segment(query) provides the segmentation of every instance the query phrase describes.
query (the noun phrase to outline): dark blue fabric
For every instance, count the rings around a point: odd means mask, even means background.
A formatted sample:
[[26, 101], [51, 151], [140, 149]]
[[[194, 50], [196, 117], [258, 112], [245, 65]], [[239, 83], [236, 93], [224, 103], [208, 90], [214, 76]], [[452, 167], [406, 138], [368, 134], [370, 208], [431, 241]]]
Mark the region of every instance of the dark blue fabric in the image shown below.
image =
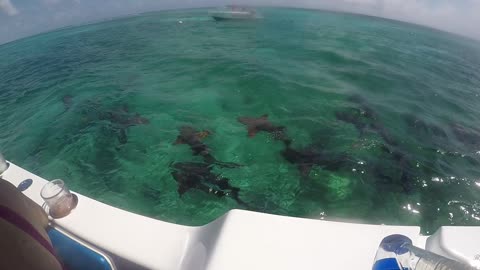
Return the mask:
[[57, 230], [51, 228], [47, 231], [50, 238], [56, 253], [64, 265], [66, 269], [71, 270], [113, 270], [107, 259], [100, 254], [84, 246]]
[[22, 181], [17, 187], [18, 190], [22, 192], [29, 188], [33, 182], [33, 180], [31, 179], [26, 179]]

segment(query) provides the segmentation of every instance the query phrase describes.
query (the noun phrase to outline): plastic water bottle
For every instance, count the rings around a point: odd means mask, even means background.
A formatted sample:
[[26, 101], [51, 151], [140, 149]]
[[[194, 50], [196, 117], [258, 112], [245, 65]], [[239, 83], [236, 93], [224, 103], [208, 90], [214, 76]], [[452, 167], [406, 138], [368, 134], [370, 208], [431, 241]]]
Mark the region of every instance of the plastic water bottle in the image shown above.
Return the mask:
[[411, 240], [407, 237], [400, 235], [392, 235], [383, 239], [378, 248], [375, 259], [375, 262], [372, 269], [375, 270], [404, 270], [400, 263], [397, 259], [397, 250], [405, 243], [411, 243]]
[[406, 269], [419, 270], [474, 270], [473, 266], [470, 266], [460, 262], [450, 259], [444, 257], [436, 254], [414, 246], [411, 244], [405, 244], [401, 247], [408, 252], [402, 254], [397, 254], [397, 258], [401, 265], [405, 267], [405, 266], [409, 267]]
[[383, 239], [377, 252], [374, 265], [372, 270], [476, 270], [473, 267], [444, 257], [417, 247], [413, 246], [412, 242], [408, 237], [401, 235], [392, 235]]

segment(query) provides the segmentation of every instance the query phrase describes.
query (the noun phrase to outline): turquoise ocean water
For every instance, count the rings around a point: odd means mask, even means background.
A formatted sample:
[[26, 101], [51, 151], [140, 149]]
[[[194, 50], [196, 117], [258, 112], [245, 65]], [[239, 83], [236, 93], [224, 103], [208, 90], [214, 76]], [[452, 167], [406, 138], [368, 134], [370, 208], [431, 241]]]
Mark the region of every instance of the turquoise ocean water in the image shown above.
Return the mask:
[[[403, 23], [356, 15], [305, 10], [262, 8], [263, 19], [249, 22], [216, 22], [208, 17], [206, 10], [158, 12], [66, 29], [35, 36], [0, 46], [0, 150], [13, 162], [48, 179], [63, 178], [73, 190], [115, 206], [162, 220], [191, 225], [204, 224], [220, 216], [230, 209], [239, 208], [291, 216], [388, 224], [421, 225], [424, 232], [431, 233], [441, 225], [480, 225], [480, 50], [480, 43], [447, 33]], [[178, 162], [204, 162], [185, 144], [173, 145], [183, 125], [211, 133], [202, 140], [216, 160], [237, 163], [244, 166], [233, 168], [212, 165], [209, 177], [196, 178], [200, 183], [180, 196], [177, 183], [172, 175]], [[237, 121], [238, 117], [259, 117], [265, 113], [272, 124], [285, 127], [285, 133], [292, 141], [289, 148], [315, 164], [310, 171], [302, 174], [294, 157], [289, 161], [281, 154], [287, 146], [270, 133], [260, 132], [254, 137], [248, 137], [246, 127]], [[228, 178], [228, 184], [239, 189], [237, 201], [229, 191], [225, 196], [215, 179]]]

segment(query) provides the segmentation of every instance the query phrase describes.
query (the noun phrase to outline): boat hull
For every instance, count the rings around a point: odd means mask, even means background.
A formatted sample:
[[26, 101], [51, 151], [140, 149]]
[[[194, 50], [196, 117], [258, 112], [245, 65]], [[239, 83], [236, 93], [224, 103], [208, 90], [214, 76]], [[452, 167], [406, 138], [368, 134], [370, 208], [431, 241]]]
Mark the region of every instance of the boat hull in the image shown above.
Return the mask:
[[[401, 226], [373, 225], [279, 216], [242, 210], [232, 210], [211, 223], [197, 227], [184, 226], [153, 219], [113, 207], [76, 193], [79, 199], [78, 206], [69, 216], [51, 221], [55, 227], [68, 232], [80, 240], [91, 244], [97, 248], [148, 269], [215, 270], [273, 269], [280, 270], [303, 269], [371, 269], [378, 246], [383, 238], [392, 234], [401, 234], [410, 238], [416, 246], [468, 263], [472, 262], [478, 252], [478, 242], [480, 242], [480, 227], [442, 227], [435, 235], [428, 237], [420, 235], [420, 228], [415, 226]], [[16, 186], [26, 179], [32, 179], [32, 185], [22, 192], [41, 206], [44, 202], [39, 193], [47, 181], [11, 163], [9, 167], [1, 176]], [[349, 254], [349, 259], [345, 260], [345, 254]], [[243, 260], [238, 260], [240, 253]]]
[[246, 12], [213, 12], [209, 14], [217, 21], [234, 20], [253, 20], [257, 19], [256, 15], [254, 13]]
[[215, 19], [217, 21], [222, 21], [239, 20], [253, 20], [256, 18], [230, 18], [219, 16], [213, 16], [212, 14], [213, 19]]

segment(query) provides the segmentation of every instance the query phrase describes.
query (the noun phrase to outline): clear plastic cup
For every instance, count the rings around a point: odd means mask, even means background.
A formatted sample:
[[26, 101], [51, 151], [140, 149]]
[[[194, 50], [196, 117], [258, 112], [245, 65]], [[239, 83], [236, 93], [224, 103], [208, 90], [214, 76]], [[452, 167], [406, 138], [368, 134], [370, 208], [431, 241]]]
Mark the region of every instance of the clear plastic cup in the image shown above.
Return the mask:
[[68, 188], [62, 180], [57, 179], [52, 181], [51, 181], [44, 186], [41, 191], [41, 197], [43, 198], [49, 209], [49, 214], [54, 218], [58, 218], [67, 216], [76, 205], [75, 204], [73, 195], [70, 192]]

